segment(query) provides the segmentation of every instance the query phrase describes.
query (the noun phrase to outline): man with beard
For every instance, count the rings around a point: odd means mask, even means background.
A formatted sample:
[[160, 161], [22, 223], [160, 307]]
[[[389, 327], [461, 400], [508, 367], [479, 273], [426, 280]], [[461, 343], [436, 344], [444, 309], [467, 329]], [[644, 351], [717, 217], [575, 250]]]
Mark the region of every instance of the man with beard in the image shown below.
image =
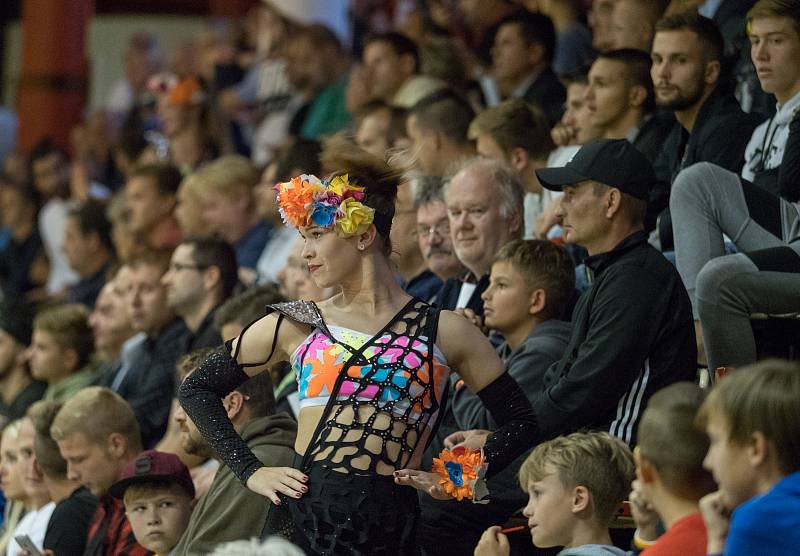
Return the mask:
[[[219, 543], [260, 536], [269, 519], [273, 523], [278, 516], [273, 514], [282, 510], [265, 501], [264, 497], [250, 490], [239, 482], [228, 467], [221, 464], [208, 491], [199, 499], [184, 533], [173, 554], [210, 554]], [[241, 435], [258, 459], [270, 467], [291, 466], [294, 457], [295, 423], [286, 413], [276, 414], [270, 373], [260, 373], [239, 386], [223, 399], [224, 407], [237, 433]], [[179, 405], [175, 415], [182, 432], [182, 447], [189, 454], [212, 457], [213, 453], [194, 424]], [[177, 367], [180, 380], [185, 380], [213, 351], [206, 349], [192, 352], [179, 361]]]
[[[654, 164], [658, 185], [651, 191], [646, 222], [646, 229], [652, 229], [658, 215], [668, 207], [671, 184], [678, 172], [698, 162], [710, 162], [736, 173], [741, 169], [746, 145], [753, 130], [758, 123], [758, 118], [743, 113], [735, 97], [725, 89], [727, 77], [721, 74], [724, 49], [723, 37], [713, 21], [696, 13], [689, 12], [666, 17], [658, 22], [651, 52], [652, 62], [651, 74], [655, 88], [657, 105], [674, 111], [677, 123], [665, 142], [661, 154]], [[672, 244], [670, 227], [661, 233], [662, 249]]]
[[229, 298], [238, 280], [237, 273], [236, 254], [231, 245], [221, 238], [210, 236], [188, 238], [181, 243], [172, 254], [168, 270], [160, 280], [166, 289], [168, 307], [177, 315], [182, 318], [189, 332], [178, 347], [178, 353], [182, 355], [203, 347], [215, 347], [223, 344], [219, 331], [214, 325], [214, 314], [218, 306]]

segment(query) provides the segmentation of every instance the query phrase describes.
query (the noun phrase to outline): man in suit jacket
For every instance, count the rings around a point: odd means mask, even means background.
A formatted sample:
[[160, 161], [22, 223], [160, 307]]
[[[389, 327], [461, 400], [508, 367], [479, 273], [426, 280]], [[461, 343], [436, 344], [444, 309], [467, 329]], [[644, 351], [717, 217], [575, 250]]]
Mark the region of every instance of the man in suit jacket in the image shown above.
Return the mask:
[[448, 212], [452, 240], [456, 255], [467, 270], [464, 275], [448, 280], [437, 297], [439, 306], [445, 309], [470, 309], [477, 315], [482, 315], [483, 307], [481, 295], [488, 285], [488, 275], [495, 255], [500, 248], [511, 240], [521, 238], [523, 226], [523, 186], [513, 170], [499, 162], [483, 158], [474, 158], [465, 162], [446, 186], [444, 194]]

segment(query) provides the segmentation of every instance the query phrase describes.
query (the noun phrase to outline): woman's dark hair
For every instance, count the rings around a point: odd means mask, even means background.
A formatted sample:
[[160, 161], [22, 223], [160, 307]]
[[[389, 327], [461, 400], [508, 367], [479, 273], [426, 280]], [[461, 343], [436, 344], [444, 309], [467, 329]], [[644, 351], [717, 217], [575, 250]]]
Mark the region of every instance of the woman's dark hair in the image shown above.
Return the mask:
[[375, 209], [374, 223], [384, 243], [382, 251], [388, 256], [391, 251], [390, 235], [391, 224], [395, 211], [395, 202], [403, 170], [390, 167], [382, 158], [365, 151], [343, 136], [334, 136], [324, 142], [320, 158], [324, 172], [328, 172], [328, 179], [341, 175], [348, 175], [350, 183], [366, 188], [364, 204]]

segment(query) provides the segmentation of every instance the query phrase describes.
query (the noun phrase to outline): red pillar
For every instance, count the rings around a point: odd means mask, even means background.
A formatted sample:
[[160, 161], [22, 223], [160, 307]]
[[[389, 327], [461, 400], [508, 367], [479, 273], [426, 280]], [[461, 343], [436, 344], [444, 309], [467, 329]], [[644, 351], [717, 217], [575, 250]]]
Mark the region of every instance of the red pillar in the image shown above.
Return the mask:
[[24, 0], [22, 20], [22, 74], [17, 93], [17, 107], [19, 115], [19, 145], [26, 151], [44, 137], [50, 136], [61, 146], [67, 147], [70, 129], [81, 119], [85, 105], [88, 83], [88, 64], [86, 56], [88, 28], [94, 9], [94, 0]]

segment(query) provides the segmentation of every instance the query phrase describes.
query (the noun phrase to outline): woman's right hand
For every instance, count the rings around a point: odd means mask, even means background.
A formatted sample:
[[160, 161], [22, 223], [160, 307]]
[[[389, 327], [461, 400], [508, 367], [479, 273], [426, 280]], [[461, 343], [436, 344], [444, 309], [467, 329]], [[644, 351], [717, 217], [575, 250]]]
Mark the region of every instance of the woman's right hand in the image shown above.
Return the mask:
[[280, 505], [279, 494], [284, 494], [292, 498], [300, 498], [309, 490], [305, 484], [309, 478], [299, 470], [289, 467], [261, 467], [248, 479], [246, 485], [249, 489], [270, 499], [273, 504]]

